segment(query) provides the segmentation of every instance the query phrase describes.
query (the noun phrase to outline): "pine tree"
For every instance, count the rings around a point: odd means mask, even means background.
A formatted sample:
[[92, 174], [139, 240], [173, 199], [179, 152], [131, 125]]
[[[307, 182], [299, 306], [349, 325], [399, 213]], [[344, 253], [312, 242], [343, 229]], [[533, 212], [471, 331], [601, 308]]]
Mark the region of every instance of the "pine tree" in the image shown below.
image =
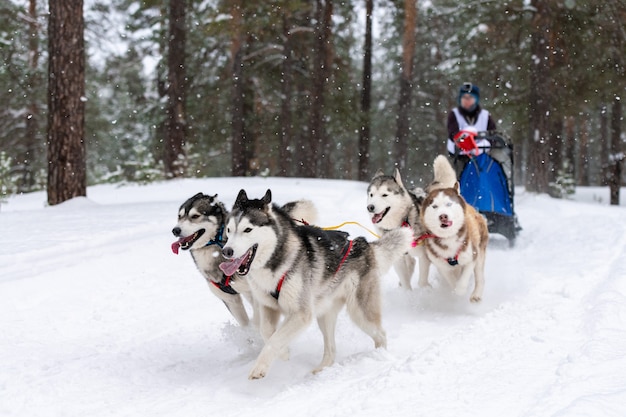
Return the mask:
[[86, 164], [84, 127], [85, 101], [85, 57], [83, 4], [82, 0], [69, 0], [62, 2], [50, 2], [49, 6], [48, 45], [49, 58], [48, 97], [48, 204], [54, 205], [78, 196], [86, 196]]

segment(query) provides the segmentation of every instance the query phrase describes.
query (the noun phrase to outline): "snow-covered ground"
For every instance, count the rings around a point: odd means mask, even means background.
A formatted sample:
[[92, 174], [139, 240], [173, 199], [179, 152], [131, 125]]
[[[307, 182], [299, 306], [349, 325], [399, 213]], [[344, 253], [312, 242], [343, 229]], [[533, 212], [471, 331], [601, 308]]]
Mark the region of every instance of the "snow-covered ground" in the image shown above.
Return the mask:
[[[197, 192], [216, 193], [230, 207], [239, 189], [245, 187], [251, 197], [259, 197], [270, 187], [278, 203], [305, 197], [314, 200], [320, 213], [320, 226], [334, 225], [350, 220], [369, 226], [365, 205], [366, 183], [344, 181], [262, 178], [217, 178], [175, 181], [147, 186], [99, 186], [88, 189], [88, 198], [76, 199], [55, 207], [44, 207], [45, 195], [41, 192], [12, 198], [0, 209], [0, 416], [404, 416], [453, 417], [626, 416], [626, 213], [623, 207], [607, 207], [608, 189], [580, 189], [572, 202], [518, 191], [516, 207], [523, 229], [514, 250], [502, 239], [494, 238], [489, 246], [484, 301], [478, 306], [456, 296], [431, 272], [432, 290], [400, 290], [394, 271], [384, 277], [384, 323], [388, 337], [388, 350], [380, 350], [342, 314], [337, 327], [337, 364], [314, 376], [310, 372], [322, 356], [322, 339], [315, 323], [292, 344], [290, 361], [276, 361], [263, 381], [247, 381], [247, 375], [261, 346], [258, 336], [239, 328], [219, 300], [212, 296], [188, 254], [173, 255], [170, 246], [178, 205]], [[370, 235], [356, 226], [347, 226], [351, 235]]]

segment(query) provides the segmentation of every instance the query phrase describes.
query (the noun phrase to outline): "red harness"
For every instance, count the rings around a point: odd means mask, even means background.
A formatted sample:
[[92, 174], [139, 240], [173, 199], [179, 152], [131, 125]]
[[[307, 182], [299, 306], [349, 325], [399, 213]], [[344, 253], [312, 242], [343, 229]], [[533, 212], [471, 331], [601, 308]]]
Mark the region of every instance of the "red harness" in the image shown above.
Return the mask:
[[[290, 271], [286, 271], [281, 277], [278, 282], [275, 290], [269, 294], [277, 300], [279, 296], [283, 283], [289, 272]], [[353, 243], [353, 241], [349, 239], [347, 249], [346, 249], [342, 258], [334, 274], [335, 275], [337, 274], [342, 266], [345, 262], [351, 251]]]
[[230, 284], [230, 283], [232, 276], [226, 276], [224, 273], [221, 282], [210, 281], [215, 287], [226, 293], [234, 295], [238, 294], [238, 293], [235, 289], [234, 290]]

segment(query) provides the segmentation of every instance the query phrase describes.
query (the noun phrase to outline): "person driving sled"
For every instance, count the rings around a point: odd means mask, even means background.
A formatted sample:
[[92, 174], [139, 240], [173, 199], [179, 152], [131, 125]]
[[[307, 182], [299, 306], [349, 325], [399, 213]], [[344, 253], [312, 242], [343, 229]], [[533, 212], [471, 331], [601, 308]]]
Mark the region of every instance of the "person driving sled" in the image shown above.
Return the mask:
[[[463, 141], [463, 131], [467, 130], [475, 132], [483, 132], [496, 130], [496, 124], [488, 111], [481, 108], [479, 103], [480, 99], [480, 92], [479, 87], [467, 82], [460, 87], [458, 98], [458, 106], [450, 111], [447, 122], [448, 132], [447, 149], [453, 161], [458, 177], [469, 159], [467, 155], [470, 149], [468, 148], [465, 153], [463, 149], [459, 147]], [[488, 146], [488, 141], [484, 140], [485, 143], [475, 143], [473, 136], [468, 139], [468, 146], [473, 147]]]

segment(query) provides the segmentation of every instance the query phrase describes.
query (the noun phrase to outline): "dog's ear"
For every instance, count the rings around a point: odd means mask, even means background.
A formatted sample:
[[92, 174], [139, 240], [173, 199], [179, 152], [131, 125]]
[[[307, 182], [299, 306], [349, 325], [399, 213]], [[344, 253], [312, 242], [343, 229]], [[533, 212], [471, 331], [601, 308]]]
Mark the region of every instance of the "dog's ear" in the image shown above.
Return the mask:
[[458, 181], [456, 182], [455, 183], [453, 187], [456, 192], [460, 194], [460, 185]]
[[267, 206], [270, 205], [271, 201], [271, 191], [272, 190], [268, 189], [265, 194], [261, 200], [262, 203]]
[[374, 179], [385, 175], [383, 170], [382, 169], [378, 169], [375, 173], [372, 179]]
[[248, 200], [247, 194], [246, 193], [244, 189], [241, 189], [240, 192], [239, 192], [234, 204], [234, 207], [242, 207], [243, 203], [247, 202]]
[[402, 182], [401, 176], [400, 172], [398, 168], [395, 168], [394, 171], [394, 180], [403, 188], [405, 188]]

